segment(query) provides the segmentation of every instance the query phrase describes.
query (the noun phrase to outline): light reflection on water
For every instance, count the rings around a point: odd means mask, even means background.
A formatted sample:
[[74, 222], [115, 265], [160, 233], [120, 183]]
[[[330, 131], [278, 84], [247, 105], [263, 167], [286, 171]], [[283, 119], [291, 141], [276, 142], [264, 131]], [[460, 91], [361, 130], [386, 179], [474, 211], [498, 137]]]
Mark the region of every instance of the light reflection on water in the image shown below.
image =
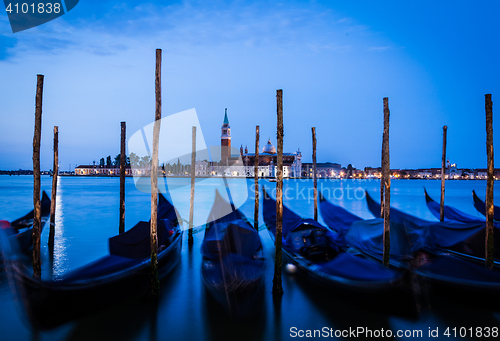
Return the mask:
[[[284, 274], [283, 283], [285, 293], [280, 303], [274, 302], [270, 293], [272, 285], [274, 246], [266, 231], [260, 231], [268, 261], [264, 296], [261, 313], [250, 321], [233, 321], [221, 312], [205, 291], [200, 279], [201, 257], [199, 249], [204, 233], [195, 234], [195, 244], [190, 251], [184, 238], [181, 262], [162, 285], [162, 292], [158, 306], [152, 306], [147, 301], [129, 302], [48, 332], [42, 332], [35, 337], [40, 340], [93, 340], [97, 339], [116, 340], [268, 340], [289, 339], [289, 329], [294, 326], [303, 329], [319, 329], [325, 326], [337, 329], [360, 326], [396, 329], [420, 329], [453, 327], [482, 325], [499, 326], [499, 314], [471, 309], [446, 301], [433, 301], [433, 310], [417, 319], [403, 316], [366, 311], [362, 306], [350, 304], [348, 297], [333, 290], [317, 289], [300, 276]], [[54, 275], [59, 276], [106, 254], [108, 249], [107, 239], [118, 233], [119, 211], [119, 178], [105, 178], [59, 177], [54, 264]], [[423, 192], [424, 184], [432, 198], [439, 199], [440, 182], [430, 180], [392, 181], [391, 205], [429, 220], [435, 220], [426, 207]], [[32, 206], [32, 177], [16, 177], [0, 176], [0, 203], [2, 219], [12, 220], [26, 213]], [[376, 181], [331, 181], [319, 179], [318, 188], [337, 190], [329, 199], [363, 218], [372, 218], [364, 200], [358, 200], [353, 193], [357, 188], [366, 189], [378, 200], [380, 183]], [[18, 313], [5, 276], [0, 274], [0, 340], [32, 340], [35, 336], [23, 322], [23, 317]], [[484, 197], [486, 181], [447, 181], [446, 203], [475, 216], [479, 216], [472, 205], [471, 193], [474, 188], [480, 197]], [[140, 220], [147, 221], [150, 217], [150, 194], [139, 191], [134, 187], [132, 179], [127, 179], [126, 192], [126, 230]], [[286, 180], [284, 186], [289, 191], [284, 204], [305, 217], [313, 217], [313, 205], [309, 197], [312, 181]], [[195, 225], [204, 225], [213, 201], [215, 188], [221, 188], [216, 179], [207, 179], [196, 183]], [[167, 179], [182, 186], [176, 206], [183, 218], [189, 219], [189, 179]], [[249, 219], [253, 218], [253, 191], [236, 190], [234, 195], [238, 200], [248, 195], [249, 199], [240, 207]], [[42, 234], [43, 277], [49, 276], [47, 243], [49, 230], [48, 224]], [[50, 193], [51, 178], [42, 176], [42, 189]], [[241, 188], [242, 179], [228, 179], [230, 188]], [[260, 183], [272, 190], [276, 185], [264, 179]], [[258, 225], [263, 225], [261, 206]], [[500, 197], [500, 188], [495, 186], [496, 197]]]
[[57, 228], [55, 229], [54, 248], [53, 275], [55, 278], [59, 278], [64, 273], [69, 269], [64, 268], [68, 258], [67, 259], [66, 245], [67, 241], [65, 235], [65, 213], [64, 201], [65, 189], [61, 185], [61, 181], [58, 181], [57, 190], [56, 210], [55, 225]]

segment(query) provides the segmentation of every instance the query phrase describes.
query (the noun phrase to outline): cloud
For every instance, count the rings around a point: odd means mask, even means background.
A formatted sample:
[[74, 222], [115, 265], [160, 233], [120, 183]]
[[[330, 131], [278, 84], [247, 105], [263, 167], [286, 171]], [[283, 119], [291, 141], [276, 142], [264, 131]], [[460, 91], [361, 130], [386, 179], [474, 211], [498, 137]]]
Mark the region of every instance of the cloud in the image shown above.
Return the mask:
[[[27, 52], [58, 54], [77, 50], [96, 55], [112, 55], [139, 46], [169, 46], [172, 50], [189, 51], [194, 45], [198, 48], [205, 46], [213, 47], [240, 43], [250, 48], [262, 48], [269, 46], [298, 50], [308, 50], [314, 53], [325, 49], [333, 51], [344, 52], [352, 49], [355, 44], [364, 44], [363, 39], [370, 35], [367, 26], [356, 24], [352, 18], [339, 18], [335, 12], [319, 5], [303, 4], [278, 4], [265, 2], [245, 3], [196, 3], [188, 2], [166, 5], [151, 3], [137, 5], [133, 2], [123, 2], [117, 3], [104, 1], [94, 14], [89, 5], [81, 2], [77, 10], [50, 23], [15, 35], [16, 44], [7, 45], [0, 55], [0, 59], [19, 57]], [[358, 41], [354, 42], [349, 34], [357, 34]]]

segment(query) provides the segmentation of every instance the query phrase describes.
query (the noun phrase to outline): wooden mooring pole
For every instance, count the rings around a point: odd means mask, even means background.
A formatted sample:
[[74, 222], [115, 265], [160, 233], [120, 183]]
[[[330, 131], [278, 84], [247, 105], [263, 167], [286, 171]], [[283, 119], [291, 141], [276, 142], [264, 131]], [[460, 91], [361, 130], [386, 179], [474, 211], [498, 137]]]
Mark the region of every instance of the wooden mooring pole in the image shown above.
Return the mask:
[[390, 244], [390, 187], [391, 183], [390, 174], [390, 166], [389, 143], [389, 121], [390, 113], [389, 108], [388, 99], [387, 97], [383, 99], [384, 111], [384, 164], [383, 162], [384, 176], [384, 224], [383, 247], [383, 263], [385, 266], [389, 266]]
[[447, 125], [443, 126], [443, 143], [442, 158], [441, 179], [441, 190], [440, 211], [440, 221], [444, 221], [444, 210], [445, 188], [445, 181], [446, 159], [446, 154], [447, 134]]
[[315, 127], [311, 127], [312, 131], [313, 153], [312, 157], [313, 161], [313, 177], [314, 197], [314, 220], [318, 221], [318, 210], [317, 195], [318, 197], [317, 188], [317, 184], [316, 163], [316, 138]]
[[487, 141], [486, 140], [487, 158], [487, 177], [486, 200], [486, 223], [485, 254], [485, 261], [488, 268], [492, 269], [494, 264], [494, 237], [493, 233], [494, 203], [493, 197], [494, 177], [494, 164], [493, 141], [493, 128], [492, 105], [491, 94], [486, 94], [485, 97], [486, 125]]
[[126, 168], [125, 170], [126, 156], [126, 149], [125, 145], [126, 139], [126, 122], [121, 122], [121, 133], [120, 156], [120, 209], [119, 232], [120, 234], [125, 232], [125, 176]]
[[381, 208], [380, 214], [380, 218], [384, 218], [384, 183], [385, 175], [384, 171], [385, 153], [385, 140], [386, 142], [385, 133], [385, 129], [384, 127], [383, 134], [382, 148], [381, 155], [381, 167], [380, 188], [380, 210]]
[[34, 208], [34, 213], [32, 233], [33, 245], [33, 253], [32, 257], [33, 269], [33, 278], [37, 279], [41, 279], [41, 263], [40, 252], [41, 230], [41, 211], [40, 192], [41, 188], [40, 171], [40, 152], [41, 136], [42, 114], [43, 85], [44, 79], [44, 75], [37, 75], [36, 103], [35, 112], [35, 125], [33, 143], [33, 164], [34, 186], [33, 194]]
[[255, 194], [254, 217], [254, 228], [257, 232], [259, 228], [259, 184], [258, 186], [259, 170], [258, 168], [259, 164], [259, 144], [260, 134], [259, 127], [257, 124], [256, 129], [256, 136], [255, 149], [254, 172], [254, 186]]
[[193, 232], [194, 224], [193, 226], [194, 206], [195, 184], [195, 173], [196, 151], [196, 126], [192, 126], [192, 143], [191, 166], [191, 181], [190, 204], [189, 221], [188, 244], [193, 246], [194, 240], [193, 236]]
[[153, 148], [151, 164], [151, 213], [150, 234], [151, 256], [151, 269], [149, 295], [152, 297], [159, 297], [159, 284], [157, 260], [157, 251], [158, 247], [157, 238], [157, 216], [158, 194], [158, 175], [158, 160], [159, 138], [161, 119], [161, 70], [162, 50], [157, 48], [156, 53], [155, 89], [156, 102], [155, 109], [155, 119], [153, 133]]
[[50, 250], [53, 250], [55, 237], [55, 219], [56, 201], [57, 193], [58, 171], [58, 126], [54, 126], [53, 152], [53, 173], [51, 195], [50, 220], [50, 228], [48, 245]]
[[279, 295], [283, 294], [282, 281], [282, 232], [283, 210], [283, 138], [284, 134], [283, 121], [283, 113], [282, 90], [278, 89], [276, 94], [277, 100], [277, 164], [276, 199], [276, 220], [275, 257], [275, 264], [273, 284], [273, 289], [272, 291], [274, 295]]

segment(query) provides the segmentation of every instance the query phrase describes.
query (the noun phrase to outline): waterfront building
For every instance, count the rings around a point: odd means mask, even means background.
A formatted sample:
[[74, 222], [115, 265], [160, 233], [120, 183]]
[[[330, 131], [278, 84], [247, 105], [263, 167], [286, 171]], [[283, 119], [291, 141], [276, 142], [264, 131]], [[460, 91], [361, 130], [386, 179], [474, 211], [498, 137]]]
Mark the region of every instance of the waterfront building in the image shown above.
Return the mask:
[[[221, 134], [220, 161], [197, 161], [195, 164], [195, 174], [198, 176], [221, 176], [244, 177], [253, 177], [254, 173], [255, 153], [249, 153], [247, 146], [244, 150], [241, 144], [239, 154], [231, 154], [231, 131], [227, 111], [225, 108], [224, 118], [221, 130]], [[258, 163], [258, 177], [276, 177], [277, 154], [276, 149], [269, 138], [267, 143], [259, 154]], [[283, 153], [283, 175], [285, 178], [290, 177], [300, 177], [302, 168], [302, 156], [300, 150], [294, 153]]]
[[[266, 144], [263, 148], [258, 157], [258, 177], [275, 177], [277, 169], [277, 153], [276, 149], [269, 138]], [[302, 155], [299, 148], [298, 152], [292, 153], [283, 152], [283, 177], [287, 178], [290, 177], [300, 177], [302, 168]], [[240, 155], [244, 165], [246, 176], [254, 176], [255, 153], [249, 153], [247, 146], [244, 152], [242, 145], [240, 148]]]
[[[474, 172], [471, 172], [476, 179], [480, 179], [485, 180], [487, 179], [487, 169], [485, 168], [481, 168], [483, 169], [475, 169]], [[500, 169], [494, 169], [494, 178], [495, 180], [499, 180], [500, 178]], [[469, 177], [470, 179], [470, 174]]]
[[221, 163], [225, 164], [229, 163], [228, 162], [231, 158], [231, 130], [229, 125], [229, 121], [227, 115], [227, 108], [225, 108], [225, 113], [223, 123], [221, 130]]
[[[75, 168], [75, 175], [120, 175], [120, 166], [118, 165], [107, 166], [93, 165], [80, 165]], [[125, 175], [141, 175], [140, 170], [132, 170], [130, 165], [125, 165]]]
[[[316, 163], [316, 174], [318, 178], [339, 178], [341, 175], [341, 165], [337, 163], [333, 163], [329, 162], [321, 163]], [[301, 173], [302, 177], [308, 177], [313, 178], [313, 163], [302, 163], [302, 171]]]

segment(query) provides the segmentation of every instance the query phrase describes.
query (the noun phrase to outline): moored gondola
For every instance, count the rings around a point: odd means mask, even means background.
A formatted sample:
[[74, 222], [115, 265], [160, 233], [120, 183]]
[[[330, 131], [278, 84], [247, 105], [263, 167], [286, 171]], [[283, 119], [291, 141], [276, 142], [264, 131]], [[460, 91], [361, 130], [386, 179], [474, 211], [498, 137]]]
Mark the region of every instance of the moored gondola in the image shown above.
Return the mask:
[[[144, 296], [148, 289], [150, 277], [150, 239], [149, 235], [150, 223], [146, 222], [140, 222], [126, 232], [109, 239], [109, 254], [90, 264], [64, 275], [62, 279], [49, 281], [34, 279], [15, 250], [16, 244], [2, 242], [5, 255], [6, 268], [14, 290], [27, 315], [28, 319], [35, 328], [46, 329], [55, 327], [87, 314], [133, 298]], [[172, 204], [160, 194], [158, 209], [158, 266], [160, 278], [166, 275], [173, 269], [180, 259], [182, 233], [180, 229], [176, 211]], [[11, 247], [10, 253], [6, 250]]]
[[[485, 220], [480, 217], [476, 217], [468, 214], [448, 205], [444, 205], [444, 221], [454, 221], [467, 223], [471, 222], [472, 223]], [[428, 194], [424, 187], [424, 192], [427, 206], [431, 213], [438, 219], [440, 219], [440, 204], [432, 199]]]
[[[356, 249], [371, 257], [381, 261], [383, 254], [383, 219], [379, 218], [365, 220], [355, 215], [343, 208], [330, 202], [320, 192], [320, 213], [327, 226], [334, 230], [339, 230], [343, 234], [346, 246]], [[390, 257], [390, 263], [397, 267], [408, 268], [408, 262], [411, 258], [412, 249], [414, 244], [418, 242], [420, 235], [407, 230], [406, 231], [405, 226], [393, 220], [391, 211], [390, 233], [391, 243], [389, 255]]]
[[[20, 252], [27, 252], [32, 249], [33, 245], [32, 232], [33, 232], [32, 227], [33, 223], [34, 211], [32, 210], [22, 217], [15, 220], [9, 223], [7, 222], [3, 222], [5, 232], [13, 242], [17, 245]], [[51, 201], [45, 191], [42, 192], [41, 209], [41, 231], [49, 220]]]
[[209, 215], [201, 250], [203, 259], [201, 272], [204, 285], [216, 301], [226, 309], [228, 313], [235, 317], [243, 317], [253, 313], [258, 306], [261, 297], [266, 263], [263, 252], [263, 247], [258, 233], [247, 220], [243, 213], [236, 209], [216, 191], [213, 207]]
[[[428, 222], [391, 207], [391, 219], [397, 222], [395, 231], [391, 231], [391, 240], [394, 232], [398, 234], [407, 234], [411, 253], [413, 257], [412, 266], [416, 274], [433, 284], [440, 293], [453, 298], [460, 297], [463, 301], [467, 300], [471, 303], [489, 308], [498, 308], [490, 301], [500, 299], [500, 268], [497, 263], [493, 270], [487, 269], [484, 263], [484, 255], [483, 259], [473, 256], [484, 254], [484, 231], [482, 241], [482, 248], [477, 246], [481, 244], [481, 232], [484, 228], [484, 222], [468, 223], [460, 223], [451, 221], [439, 222]], [[373, 200], [367, 192], [367, 201], [369, 209], [374, 216], [380, 212], [380, 205]], [[329, 203], [321, 205], [323, 209], [333, 212], [339, 208]], [[404, 230], [398, 230], [402, 225]]]
[[[445, 219], [443, 222], [433, 222], [424, 220], [391, 207], [391, 221], [396, 221], [405, 225], [408, 229], [417, 230], [422, 229], [423, 233], [419, 242], [420, 246], [453, 254], [480, 263], [484, 263], [485, 253], [485, 221], [471, 216], [452, 207], [444, 205]], [[496, 261], [500, 260], [500, 233], [499, 224], [494, 224], [494, 231], [497, 232], [494, 238], [495, 252], [494, 257]], [[439, 210], [440, 205], [431, 198], [424, 189], [426, 198], [427, 205], [434, 215], [439, 219]], [[374, 216], [380, 211], [380, 205], [372, 199], [370, 195], [366, 191], [366, 198], [369, 210]]]
[[[285, 262], [293, 264], [306, 276], [316, 282], [322, 283], [324, 287], [331, 289], [337, 289], [347, 292], [361, 294], [361, 297], [355, 294], [352, 298], [360, 298], [368, 305], [370, 300], [382, 300], [387, 299], [385, 303], [392, 302], [390, 298], [401, 297], [397, 295], [392, 295], [396, 290], [400, 289], [406, 280], [406, 270], [390, 267], [385, 267], [378, 262], [354, 250], [345, 250], [344, 238], [342, 234], [331, 230], [312, 219], [304, 219], [283, 205], [283, 225], [282, 229], [283, 241], [283, 253]], [[272, 238], [274, 239], [276, 228], [276, 202], [264, 191], [264, 202], [263, 209], [264, 221]]]
[[[478, 197], [474, 190], [472, 192], [473, 196], [474, 206], [478, 212], [482, 214], [484, 216], [486, 216], [486, 206], [485, 202]], [[494, 220], [499, 221], [500, 221], [500, 207], [498, 206], [494, 206]]]

